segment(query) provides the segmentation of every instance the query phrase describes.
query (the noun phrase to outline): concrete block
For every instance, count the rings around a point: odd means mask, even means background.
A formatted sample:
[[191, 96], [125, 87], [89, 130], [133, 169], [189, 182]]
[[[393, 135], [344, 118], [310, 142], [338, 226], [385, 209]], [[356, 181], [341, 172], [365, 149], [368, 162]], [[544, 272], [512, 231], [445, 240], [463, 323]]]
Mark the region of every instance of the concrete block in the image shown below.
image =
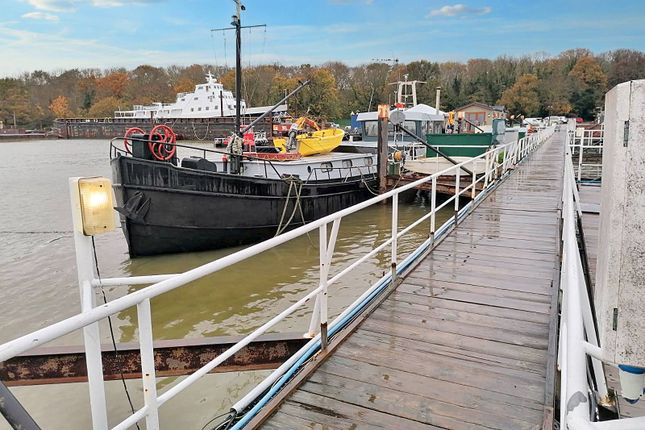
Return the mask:
[[595, 302], [599, 326], [601, 346], [607, 360], [614, 363], [645, 367], [645, 146], [645, 80], [637, 80], [619, 84], [607, 93], [605, 101], [605, 135], [603, 157], [601, 211], [598, 258], [597, 264]]

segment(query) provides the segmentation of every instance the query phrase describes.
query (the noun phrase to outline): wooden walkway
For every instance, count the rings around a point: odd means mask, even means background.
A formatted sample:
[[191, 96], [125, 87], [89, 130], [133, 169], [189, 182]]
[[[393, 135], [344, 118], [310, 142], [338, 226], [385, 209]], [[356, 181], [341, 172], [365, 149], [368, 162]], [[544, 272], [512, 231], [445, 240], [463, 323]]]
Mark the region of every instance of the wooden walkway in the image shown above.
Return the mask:
[[373, 428], [404, 429], [504, 429], [513, 430], [550, 428], [553, 398], [553, 380], [556, 327], [554, 314], [559, 280], [560, 215], [564, 153], [564, 133], [556, 133], [430, 253], [345, 341], [280, 406], [264, 424], [265, 429], [350, 429]]

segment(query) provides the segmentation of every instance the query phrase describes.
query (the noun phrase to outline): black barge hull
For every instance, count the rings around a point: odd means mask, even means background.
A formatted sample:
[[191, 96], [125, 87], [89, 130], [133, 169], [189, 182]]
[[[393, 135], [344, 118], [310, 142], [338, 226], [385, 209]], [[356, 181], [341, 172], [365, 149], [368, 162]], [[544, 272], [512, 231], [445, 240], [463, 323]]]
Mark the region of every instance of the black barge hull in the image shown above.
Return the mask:
[[280, 226], [291, 229], [312, 221], [366, 200], [372, 196], [370, 189], [376, 188], [376, 179], [373, 175], [343, 181], [339, 180], [321, 181], [307, 184], [296, 181], [241, 176], [175, 167], [169, 163], [119, 156], [111, 160], [118, 209], [121, 214], [122, 225], [131, 257], [184, 252], [211, 250], [259, 242], [274, 236]]

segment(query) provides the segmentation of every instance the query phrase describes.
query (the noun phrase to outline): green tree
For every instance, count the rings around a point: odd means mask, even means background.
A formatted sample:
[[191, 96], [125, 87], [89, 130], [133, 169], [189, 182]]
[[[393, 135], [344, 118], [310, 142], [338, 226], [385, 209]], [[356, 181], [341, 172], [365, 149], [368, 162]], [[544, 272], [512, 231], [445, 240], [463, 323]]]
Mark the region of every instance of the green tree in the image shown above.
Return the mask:
[[504, 105], [510, 113], [516, 115], [535, 116], [538, 112], [540, 108], [540, 100], [538, 91], [539, 87], [539, 82], [537, 76], [530, 74], [526, 74], [519, 77], [512, 87], [504, 91], [498, 103]]
[[584, 56], [579, 58], [574, 66], [569, 73], [570, 83], [572, 89], [571, 102], [574, 111], [578, 115], [586, 119], [591, 119], [594, 117], [596, 108], [601, 105], [607, 85], [607, 78], [598, 61], [593, 56]]
[[319, 119], [332, 120], [337, 119], [340, 111], [338, 100], [338, 93], [334, 77], [328, 69], [324, 68], [304, 67], [304, 74], [303, 78], [310, 80], [310, 84], [290, 99], [290, 107], [299, 115], [307, 115]]
[[0, 119], [8, 126], [13, 126], [14, 118], [17, 126], [26, 126], [32, 123], [34, 116], [32, 106], [29, 102], [27, 90], [18, 83], [12, 80], [3, 80], [0, 80]]

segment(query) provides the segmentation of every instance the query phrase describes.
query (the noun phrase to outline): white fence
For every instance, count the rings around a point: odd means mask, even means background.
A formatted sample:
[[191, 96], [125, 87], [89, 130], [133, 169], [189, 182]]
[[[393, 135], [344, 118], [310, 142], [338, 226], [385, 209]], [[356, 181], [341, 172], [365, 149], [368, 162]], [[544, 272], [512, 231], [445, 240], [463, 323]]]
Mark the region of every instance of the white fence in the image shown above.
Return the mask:
[[[72, 206], [75, 219], [75, 239], [82, 312], [76, 315], [6, 343], [0, 346], [0, 361], [4, 361], [79, 329], [83, 329], [93, 429], [108, 429], [108, 423], [101, 357], [99, 321], [131, 307], [137, 307], [144, 401], [144, 406], [112, 428], [125, 430], [144, 418], [148, 430], [159, 428], [159, 408], [299, 308], [315, 298], [309, 330], [311, 340], [250, 393], [233, 406], [233, 410], [240, 412], [270, 388], [275, 390], [280, 380], [311, 351], [326, 348], [329, 337], [334, 334], [417, 258], [432, 246], [437, 238], [443, 235], [467, 213], [518, 163], [553, 133], [553, 128], [548, 128], [518, 141], [493, 148], [481, 155], [414, 182], [265, 241], [180, 274], [172, 274], [99, 279], [92, 260], [91, 238], [82, 234], [78, 204], [78, 188], [72, 187]], [[188, 284], [316, 229], [319, 229], [319, 285], [226, 351], [195, 372], [181, 380], [161, 394], [157, 393], [155, 370], [150, 299]], [[392, 218], [390, 237], [367, 253], [331, 276], [331, 263], [341, 221], [344, 217], [391, 198]], [[392, 271], [373, 285], [328, 325], [328, 311], [327, 304], [329, 287], [369, 258], [389, 248]], [[401, 193], [428, 182], [432, 184], [430, 211], [403, 229], [398, 231], [398, 200]], [[397, 255], [398, 241], [407, 233], [423, 223], [428, 226], [429, 238], [415, 251], [403, 260]], [[95, 301], [95, 288], [103, 286], [137, 285], [153, 284], [97, 307]], [[456, 184], [454, 195], [438, 205], [436, 191], [437, 177], [448, 174], [454, 175]], [[447, 207], [453, 207], [455, 216], [438, 228], [436, 224], [436, 212]], [[485, 173], [468, 175], [462, 169], [471, 167], [485, 160]], [[240, 428], [251, 415], [246, 414], [233, 428]], [[465, 197], [472, 199], [465, 207], [459, 208]]]
[[602, 171], [602, 157], [604, 137], [604, 128], [592, 130], [587, 130], [579, 128], [574, 131], [569, 131], [569, 147], [574, 164], [574, 168], [576, 177], [579, 182], [584, 179], [600, 179]]
[[[562, 217], [563, 223], [563, 250], [560, 287], [562, 291], [561, 316], [559, 336], [558, 364], [561, 374], [560, 397], [560, 428], [574, 430], [610, 429], [615, 430], [636, 430], [645, 428], [645, 417], [597, 422], [593, 422], [597, 412], [594, 408], [596, 393], [601, 401], [606, 401], [608, 394], [601, 356], [602, 352], [598, 342], [577, 239], [577, 218], [582, 217], [573, 160], [569, 150], [565, 162]], [[591, 359], [591, 367], [588, 366], [588, 355]], [[567, 139], [572, 138], [572, 134], [568, 132]]]

